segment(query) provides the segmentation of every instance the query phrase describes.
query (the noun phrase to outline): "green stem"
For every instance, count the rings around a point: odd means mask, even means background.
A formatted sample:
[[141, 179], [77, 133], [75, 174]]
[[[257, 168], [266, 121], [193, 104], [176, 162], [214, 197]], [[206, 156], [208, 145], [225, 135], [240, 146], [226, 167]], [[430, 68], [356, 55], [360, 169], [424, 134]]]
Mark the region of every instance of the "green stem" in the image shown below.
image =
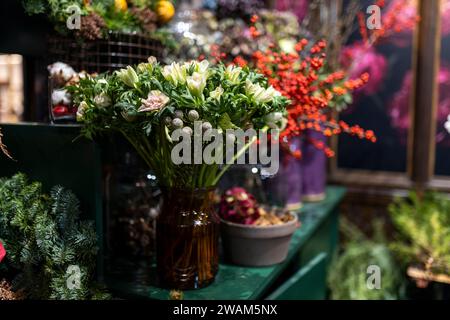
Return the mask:
[[[216, 185], [224, 174], [238, 158], [244, 154], [250, 147], [251, 145], [257, 141], [257, 136], [254, 136], [246, 145], [234, 155], [231, 162], [226, 164], [219, 173], [213, 181], [213, 185]], [[263, 132], [267, 132], [269, 128], [267, 126], [262, 129]]]

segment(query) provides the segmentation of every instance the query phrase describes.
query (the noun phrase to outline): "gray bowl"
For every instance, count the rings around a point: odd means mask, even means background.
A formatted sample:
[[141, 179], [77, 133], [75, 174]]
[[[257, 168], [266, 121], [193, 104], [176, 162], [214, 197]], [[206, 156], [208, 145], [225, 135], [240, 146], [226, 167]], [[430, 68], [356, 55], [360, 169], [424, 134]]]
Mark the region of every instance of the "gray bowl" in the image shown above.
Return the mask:
[[269, 226], [265, 227], [232, 223], [221, 219], [221, 234], [225, 257], [233, 263], [240, 265], [258, 267], [274, 265], [283, 262], [287, 256], [290, 242], [292, 235], [298, 227], [298, 218], [296, 214], [292, 214], [294, 219], [282, 225]]

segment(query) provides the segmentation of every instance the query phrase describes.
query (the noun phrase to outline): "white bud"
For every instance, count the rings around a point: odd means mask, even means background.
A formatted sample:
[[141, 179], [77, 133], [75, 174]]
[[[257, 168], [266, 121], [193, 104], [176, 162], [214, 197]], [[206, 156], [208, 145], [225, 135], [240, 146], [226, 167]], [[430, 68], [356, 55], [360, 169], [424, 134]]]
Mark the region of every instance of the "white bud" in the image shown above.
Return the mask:
[[183, 122], [180, 118], [176, 118], [172, 120], [172, 124], [175, 129], [179, 129], [183, 127]]
[[172, 118], [168, 116], [164, 118], [164, 123], [169, 126], [170, 125], [172, 124]]
[[184, 116], [183, 111], [179, 110], [177, 110], [174, 112], [175, 118], [183, 119]]
[[204, 122], [202, 125], [202, 130], [205, 131], [212, 129], [212, 127], [211, 123], [207, 122]]
[[195, 121], [199, 119], [199, 113], [195, 110], [190, 110], [188, 114], [188, 119], [191, 121]]

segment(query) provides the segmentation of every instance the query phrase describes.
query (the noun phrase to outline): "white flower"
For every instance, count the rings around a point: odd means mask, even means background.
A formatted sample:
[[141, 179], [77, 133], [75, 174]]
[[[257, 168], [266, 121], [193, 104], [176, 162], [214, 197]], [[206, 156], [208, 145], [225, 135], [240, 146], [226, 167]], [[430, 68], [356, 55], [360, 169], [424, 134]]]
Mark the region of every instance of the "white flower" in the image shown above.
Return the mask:
[[65, 82], [69, 81], [72, 77], [76, 75], [76, 73], [72, 67], [64, 63], [60, 62], [55, 62], [47, 67], [48, 70], [51, 77], [61, 77]]
[[179, 84], [185, 84], [186, 82], [186, 78], [187, 74], [185, 66], [180, 66], [178, 63], [174, 62], [171, 64], [163, 67], [162, 72], [163, 75], [166, 80], [171, 82], [176, 86]]
[[279, 129], [284, 130], [284, 127], [285, 129], [287, 123], [287, 119], [285, 118], [281, 112], [273, 112], [265, 116], [264, 120], [265, 120], [267, 125], [272, 129]]
[[239, 82], [239, 76], [243, 68], [230, 65], [226, 68], [225, 73], [225, 75], [228, 80], [234, 84], [240, 83]]
[[279, 46], [283, 52], [290, 54], [295, 54], [296, 52], [295, 47], [296, 43], [297, 42], [292, 39], [281, 39], [279, 42]]
[[280, 112], [273, 112], [269, 114], [265, 117], [265, 120], [268, 122], [275, 122], [279, 121], [283, 118], [283, 114]]
[[210, 97], [219, 101], [224, 91], [222, 87], [220, 86], [218, 87], [214, 90], [210, 92]]
[[125, 69], [121, 69], [118, 71], [116, 71], [116, 73], [120, 80], [130, 87], [134, 87], [137, 82], [139, 81], [138, 76], [136, 72], [131, 66], [127, 66], [127, 68]]
[[445, 127], [446, 129], [449, 133], [450, 135], [450, 115], [448, 115], [447, 122], [445, 123]]
[[88, 108], [88, 104], [84, 101], [82, 101], [78, 107], [77, 110], [76, 117], [79, 122], [83, 121], [83, 118], [85, 110]]
[[170, 99], [165, 94], [158, 90], [152, 90], [148, 95], [147, 99], [141, 99], [142, 104], [140, 108], [139, 107], [138, 112], [149, 112], [159, 110], [163, 107], [168, 103]]
[[97, 107], [102, 108], [109, 107], [111, 104], [111, 100], [109, 96], [105, 93], [101, 93], [101, 94], [95, 96], [94, 99], [94, 103], [95, 103]]
[[187, 78], [187, 86], [191, 94], [198, 97], [202, 96], [204, 88], [206, 87], [206, 79], [207, 79], [205, 74], [197, 73], [199, 72], [194, 72], [192, 76], [188, 77]]
[[245, 87], [246, 89], [246, 94], [253, 97], [257, 103], [266, 103], [272, 101], [275, 96], [279, 96], [282, 94], [276, 90], [271, 86], [270, 87], [266, 89], [262, 87], [258, 84], [254, 84], [249, 80], [247, 78]]
[[71, 95], [64, 89], [57, 89], [52, 92], [51, 101], [52, 99], [52, 105], [54, 106], [60, 104], [66, 105], [70, 105], [71, 103]]
[[266, 89], [266, 94], [270, 95], [273, 99], [273, 97], [277, 97], [281, 96], [281, 93], [278, 91], [272, 86], [270, 86], [270, 87]]
[[195, 61], [194, 64], [194, 71], [202, 74], [206, 74], [208, 72], [209, 62], [206, 60], [202, 60], [201, 62]]

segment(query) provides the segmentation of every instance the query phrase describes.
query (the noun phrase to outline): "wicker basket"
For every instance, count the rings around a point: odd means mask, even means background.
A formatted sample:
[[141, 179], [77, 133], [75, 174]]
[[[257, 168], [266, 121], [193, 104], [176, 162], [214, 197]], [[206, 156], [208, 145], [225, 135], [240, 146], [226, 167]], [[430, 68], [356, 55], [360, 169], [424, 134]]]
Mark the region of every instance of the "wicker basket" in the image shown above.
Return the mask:
[[164, 52], [164, 48], [160, 41], [149, 37], [135, 34], [114, 33], [110, 32], [108, 39], [101, 39], [93, 41], [81, 41], [70, 37], [52, 36], [48, 37], [48, 64], [58, 61], [66, 63], [79, 71], [83, 70], [91, 73], [95, 72], [99, 73], [116, 70], [131, 65], [135, 65], [141, 62], [146, 61], [149, 56], [154, 56], [159, 59], [162, 59]]

